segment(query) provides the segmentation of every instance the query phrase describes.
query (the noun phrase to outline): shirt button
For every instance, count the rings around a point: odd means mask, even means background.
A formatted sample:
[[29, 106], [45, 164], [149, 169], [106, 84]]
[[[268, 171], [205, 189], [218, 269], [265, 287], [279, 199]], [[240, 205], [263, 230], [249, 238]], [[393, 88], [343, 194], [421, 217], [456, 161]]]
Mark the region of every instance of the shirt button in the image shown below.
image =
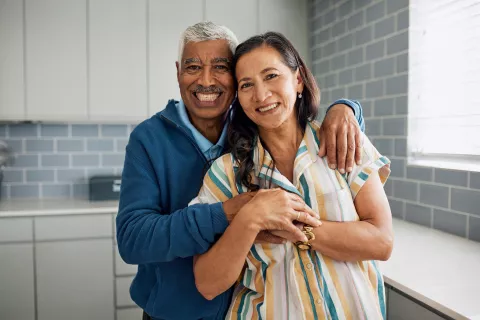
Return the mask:
[[308, 263], [306, 266], [308, 270], [312, 270], [313, 266], [311, 263]]
[[321, 298], [317, 298], [316, 301], [317, 304], [322, 304], [322, 302], [323, 302]]

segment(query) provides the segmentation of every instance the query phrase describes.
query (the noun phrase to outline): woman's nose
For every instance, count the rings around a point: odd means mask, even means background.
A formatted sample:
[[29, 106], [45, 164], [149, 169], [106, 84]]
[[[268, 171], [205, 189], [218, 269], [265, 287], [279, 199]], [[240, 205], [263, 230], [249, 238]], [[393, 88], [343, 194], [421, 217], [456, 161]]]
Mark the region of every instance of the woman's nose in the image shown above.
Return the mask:
[[254, 95], [255, 102], [261, 102], [265, 100], [272, 95], [270, 91], [265, 85], [261, 84], [258, 85], [255, 85], [255, 97]]

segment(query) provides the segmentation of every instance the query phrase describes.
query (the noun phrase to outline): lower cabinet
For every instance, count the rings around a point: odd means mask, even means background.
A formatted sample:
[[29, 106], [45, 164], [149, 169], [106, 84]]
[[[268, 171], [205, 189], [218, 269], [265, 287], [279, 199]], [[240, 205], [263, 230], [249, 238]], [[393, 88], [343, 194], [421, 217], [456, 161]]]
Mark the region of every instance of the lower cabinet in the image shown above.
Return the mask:
[[112, 239], [94, 239], [92, 240], [76, 240], [53, 242], [42, 242], [36, 244], [37, 306], [38, 320], [55, 320], [114, 319], [115, 315], [114, 294], [113, 248]]
[[33, 243], [20, 243], [18, 244], [0, 244], [0, 319], [5, 320], [35, 320], [35, 301], [34, 274]]

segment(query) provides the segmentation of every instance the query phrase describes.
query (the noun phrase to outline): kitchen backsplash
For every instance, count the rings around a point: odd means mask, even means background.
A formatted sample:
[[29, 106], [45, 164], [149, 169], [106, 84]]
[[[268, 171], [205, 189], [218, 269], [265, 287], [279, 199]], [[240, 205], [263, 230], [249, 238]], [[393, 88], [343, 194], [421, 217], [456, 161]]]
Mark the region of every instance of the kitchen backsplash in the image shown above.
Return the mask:
[[13, 153], [12, 160], [5, 169], [3, 183], [1, 189], [3, 198], [88, 198], [88, 178], [95, 175], [120, 175], [122, 171], [126, 145], [130, 133], [135, 125], [119, 124], [84, 124], [2, 124], [0, 128], [0, 140], [6, 141]]

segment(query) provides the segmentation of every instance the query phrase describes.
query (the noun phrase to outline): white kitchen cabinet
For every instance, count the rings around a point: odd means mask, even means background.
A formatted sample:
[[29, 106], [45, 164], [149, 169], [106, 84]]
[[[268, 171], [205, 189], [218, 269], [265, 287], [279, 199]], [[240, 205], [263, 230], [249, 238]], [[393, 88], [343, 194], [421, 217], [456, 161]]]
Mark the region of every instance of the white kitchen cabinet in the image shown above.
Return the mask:
[[275, 31], [284, 34], [293, 44], [307, 64], [308, 66], [310, 64], [310, 60], [308, 20], [308, 14], [307, 10], [308, 4], [306, 0], [293, 1], [289, 0], [259, 0], [259, 30], [261, 34], [268, 31]]
[[89, 90], [90, 94], [89, 107], [89, 118], [93, 121], [113, 122], [118, 121], [138, 122], [145, 119], [148, 113], [147, 98], [147, 9], [146, 0], [141, 1], [135, 0], [96, 0], [89, 2], [89, 26], [88, 30], [89, 48]]
[[138, 320], [142, 319], [143, 310], [137, 307], [136, 308], [132, 308], [122, 309], [117, 310], [117, 320]]
[[24, 87], [24, 83], [23, 26], [23, 5], [22, 1], [14, 0], [0, 0], [0, 98], [0, 120], [22, 120], [25, 116]]
[[114, 300], [113, 248], [112, 238], [108, 239], [83, 240], [52, 242], [42, 242], [36, 244], [37, 305], [38, 320], [56, 320], [113, 319], [115, 311]]
[[79, 121], [88, 119], [87, 108], [87, 23], [87, 0], [25, 0], [25, 8], [26, 30], [25, 34], [26, 50], [26, 118], [33, 120], [68, 120]]
[[5, 320], [15, 320], [19, 319], [26, 320], [35, 320], [35, 307], [34, 274], [33, 243], [27, 243], [25, 244], [0, 244], [0, 319]]
[[178, 45], [181, 34], [187, 27], [203, 20], [204, 14], [203, 1], [179, 0], [172, 1], [156, 0], [151, 0], [149, 4], [149, 51], [148, 55], [149, 71], [149, 114], [152, 115], [164, 109], [169, 99], [180, 99], [180, 94], [176, 74], [175, 62], [178, 60]]
[[258, 12], [258, 0], [245, 0], [240, 3], [236, 0], [206, 0], [206, 20], [211, 21], [218, 24], [225, 25], [235, 33], [239, 41], [242, 42], [248, 38], [258, 33], [258, 23], [259, 19]]
[[395, 290], [389, 289], [388, 295], [387, 316], [387, 320], [411, 320], [415, 319], [430, 320], [439, 320], [446, 319], [429, 310], [416, 302], [407, 298], [401, 294], [397, 293]]

